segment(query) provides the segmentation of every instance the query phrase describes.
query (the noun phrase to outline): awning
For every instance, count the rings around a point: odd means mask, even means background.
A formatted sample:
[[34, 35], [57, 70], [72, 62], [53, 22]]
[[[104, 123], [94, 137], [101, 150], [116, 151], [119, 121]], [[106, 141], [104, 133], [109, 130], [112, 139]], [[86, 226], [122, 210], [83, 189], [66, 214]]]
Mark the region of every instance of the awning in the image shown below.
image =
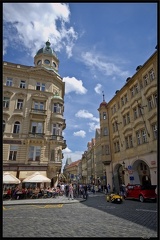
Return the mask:
[[17, 171], [3, 171], [3, 175], [5, 172], [8, 172], [14, 176], [16, 177], [17, 173]]
[[[19, 179], [21, 179], [21, 180], [26, 178], [30, 176], [36, 172], [37, 171], [20, 171]], [[40, 174], [44, 176], [48, 176], [46, 174], [46, 171], [39, 171]]]

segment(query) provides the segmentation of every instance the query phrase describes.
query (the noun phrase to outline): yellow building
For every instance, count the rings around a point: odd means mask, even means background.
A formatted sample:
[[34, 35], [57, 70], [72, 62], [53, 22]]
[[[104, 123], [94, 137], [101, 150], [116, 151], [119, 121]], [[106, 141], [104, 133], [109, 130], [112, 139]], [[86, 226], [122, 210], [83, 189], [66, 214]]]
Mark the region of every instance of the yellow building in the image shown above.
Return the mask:
[[106, 168], [107, 183], [109, 183], [114, 190], [118, 192], [121, 184], [135, 183], [140, 184], [144, 184], [148, 182], [157, 185], [157, 51], [155, 51], [153, 55], [141, 66], [137, 66], [136, 73], [131, 77], [127, 78], [126, 83], [120, 90], [116, 90], [115, 95], [107, 104], [104, 99], [99, 108], [100, 122], [100, 136], [101, 148], [100, 157]]
[[51, 185], [53, 186], [59, 172], [61, 171], [62, 161], [63, 157], [62, 150], [66, 148], [66, 142], [63, 138], [63, 131], [66, 127], [65, 120], [63, 117], [64, 109], [64, 104], [65, 84], [60, 76], [58, 72], [59, 65], [59, 61], [55, 52], [50, 46], [50, 42], [48, 40], [44, 47], [38, 51], [34, 58], [34, 66], [27, 66], [3, 61], [3, 171], [10, 171], [17, 177], [22, 180], [36, 171], [38, 171], [44, 175], [51, 179]]

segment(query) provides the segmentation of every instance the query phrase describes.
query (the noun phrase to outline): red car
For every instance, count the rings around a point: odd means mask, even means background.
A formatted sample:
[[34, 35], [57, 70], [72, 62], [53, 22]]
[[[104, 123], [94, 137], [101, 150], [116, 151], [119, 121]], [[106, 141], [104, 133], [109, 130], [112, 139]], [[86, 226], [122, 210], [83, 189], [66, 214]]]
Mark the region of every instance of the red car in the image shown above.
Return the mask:
[[143, 186], [139, 184], [128, 184], [126, 187], [126, 194], [125, 199], [136, 199], [140, 201], [140, 202], [144, 202], [146, 200], [151, 200], [156, 201], [157, 199], [157, 195], [155, 191], [155, 190], [157, 186], [155, 185], [149, 185]]

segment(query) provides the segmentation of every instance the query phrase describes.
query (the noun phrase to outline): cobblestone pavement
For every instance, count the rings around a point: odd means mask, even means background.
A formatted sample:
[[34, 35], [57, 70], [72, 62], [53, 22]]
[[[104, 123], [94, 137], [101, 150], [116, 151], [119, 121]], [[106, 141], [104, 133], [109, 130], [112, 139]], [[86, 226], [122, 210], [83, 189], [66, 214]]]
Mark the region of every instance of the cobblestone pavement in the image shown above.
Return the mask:
[[[3, 227], [2, 236], [5, 237], [54, 237], [113, 237], [117, 238], [124, 237], [128, 238], [133, 237], [148, 238], [152, 237], [157, 238], [157, 233], [156, 229], [157, 221], [157, 203], [142, 203], [135, 201], [126, 200], [121, 204], [115, 204], [106, 202], [105, 195], [98, 193], [94, 195], [89, 195], [87, 201], [80, 202], [78, 201], [65, 199], [64, 204], [60, 200], [54, 204], [49, 202], [42, 204], [35, 204], [32, 201], [32, 205], [3, 205]], [[65, 204], [66, 200], [71, 203], [74, 202], [74, 204]], [[155, 226], [152, 226], [152, 221]]]

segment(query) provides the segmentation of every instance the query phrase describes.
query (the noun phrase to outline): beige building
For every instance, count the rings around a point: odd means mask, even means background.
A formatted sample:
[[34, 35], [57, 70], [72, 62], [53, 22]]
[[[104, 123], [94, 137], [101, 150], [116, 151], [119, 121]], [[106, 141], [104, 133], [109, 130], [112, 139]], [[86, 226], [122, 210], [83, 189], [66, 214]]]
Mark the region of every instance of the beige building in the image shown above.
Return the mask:
[[20, 64], [16, 64], [8, 62], [3, 62], [3, 171], [10, 171], [17, 177], [22, 180], [36, 171], [38, 171], [44, 175], [51, 179], [52, 187], [57, 178], [57, 174], [61, 172], [62, 162], [63, 157], [62, 150], [66, 148], [66, 142], [63, 137], [63, 131], [66, 127], [65, 120], [63, 117], [64, 109], [64, 102], [65, 84], [60, 76], [58, 72], [59, 65], [59, 61], [54, 50], [50, 47], [50, 43], [48, 40], [44, 47], [38, 51], [34, 58], [34, 66], [25, 66]]
[[144, 184], [148, 182], [154, 185], [157, 185], [157, 51], [155, 51], [151, 57], [141, 66], [137, 67], [136, 72], [133, 76], [127, 78], [126, 83], [120, 90], [116, 90], [115, 95], [107, 104], [103, 95], [103, 100], [98, 109], [100, 121], [100, 129], [96, 129], [94, 141], [88, 142], [87, 149], [82, 156], [82, 183], [91, 183], [105, 185], [109, 183], [111, 185], [111, 189], [119, 193], [119, 188], [122, 183], [126, 185], [129, 183]]
[[157, 185], [157, 51], [155, 51], [153, 55], [141, 66], [137, 66], [136, 73], [131, 77], [127, 78], [126, 83], [121, 89], [116, 91], [115, 96], [107, 104], [104, 99], [98, 110], [100, 115], [100, 128], [101, 150], [100, 157], [106, 169], [107, 182], [118, 192], [120, 184], [126, 184], [131, 183], [144, 184], [148, 182]]

